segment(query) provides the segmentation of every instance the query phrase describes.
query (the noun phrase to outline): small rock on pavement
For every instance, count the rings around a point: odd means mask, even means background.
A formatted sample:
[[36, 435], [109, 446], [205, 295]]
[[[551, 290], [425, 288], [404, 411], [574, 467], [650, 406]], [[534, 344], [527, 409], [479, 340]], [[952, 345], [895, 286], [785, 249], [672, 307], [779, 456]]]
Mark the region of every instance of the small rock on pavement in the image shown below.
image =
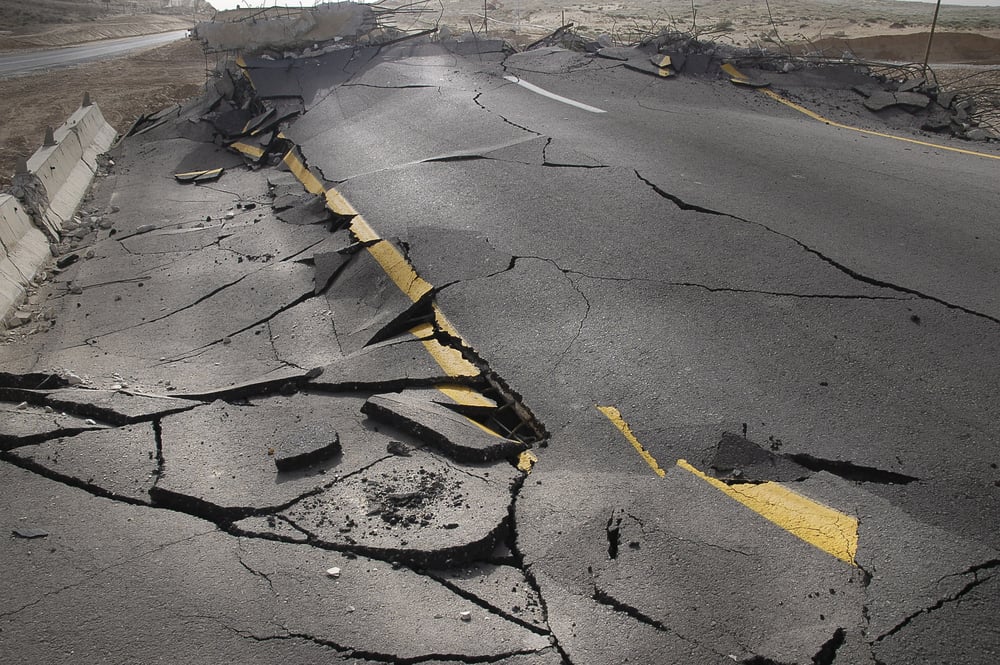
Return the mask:
[[399, 456], [410, 457], [410, 448], [400, 441], [389, 441], [386, 447], [388, 453]]
[[464, 622], [471, 622], [472, 618], [471, 612], [469, 611], [464, 611], [460, 612], [460, 619]]
[[341, 568], [337, 567], [332, 567], [326, 570], [327, 577], [335, 578], [339, 578], [341, 574]]
[[32, 539], [46, 537], [50, 534], [46, 530], [38, 528], [24, 527], [14, 528], [12, 532], [15, 536], [26, 539]]
[[150, 232], [158, 228], [153, 224], [145, 224], [140, 226], [136, 230], [136, 234], [141, 234]]
[[71, 372], [69, 372], [62, 376], [70, 386], [74, 386], [79, 385], [83, 383], [83, 379], [77, 375]]

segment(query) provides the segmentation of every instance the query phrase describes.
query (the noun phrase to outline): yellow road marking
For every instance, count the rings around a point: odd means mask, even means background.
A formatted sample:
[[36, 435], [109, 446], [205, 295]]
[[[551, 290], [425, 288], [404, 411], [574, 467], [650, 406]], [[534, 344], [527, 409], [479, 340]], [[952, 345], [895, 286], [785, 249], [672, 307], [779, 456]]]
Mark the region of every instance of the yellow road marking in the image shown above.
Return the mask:
[[330, 188], [325, 194], [327, 207], [336, 214], [343, 216], [353, 216], [358, 214], [351, 204], [334, 188]]
[[[366, 249], [403, 293], [415, 303], [434, 289], [432, 285], [419, 276], [404, 256], [390, 243], [382, 238], [339, 192], [332, 188], [325, 190], [321, 182], [306, 167], [293, 148], [285, 156], [283, 161], [302, 184], [310, 193], [324, 195], [328, 208], [334, 213], [352, 217], [350, 229], [359, 242], [370, 243]], [[464, 357], [459, 350], [443, 345], [433, 337], [434, 329], [430, 323], [424, 323], [416, 326], [410, 330], [411, 334], [420, 339], [426, 350], [448, 376], [457, 377], [474, 377], [480, 374], [478, 368]], [[495, 403], [471, 387], [458, 385], [437, 386], [440, 392], [459, 404], [468, 406], [495, 407]], [[464, 344], [462, 337], [434, 302], [432, 306], [436, 324], [444, 331]], [[527, 464], [526, 474], [538, 459], [526, 450], [519, 459], [518, 469]], [[501, 438], [505, 437], [473, 419], [466, 419], [488, 434]]]
[[745, 506], [804, 541], [852, 565], [856, 565], [854, 561], [858, 545], [858, 520], [788, 489], [777, 483], [729, 485], [700, 471], [683, 460], [678, 460], [677, 466], [688, 471]]
[[632, 432], [628, 424], [625, 422], [617, 408], [610, 406], [596, 406], [621, 432], [655, 473], [662, 478], [665, 476], [665, 471], [660, 467], [655, 459], [642, 445], [636, 438]]
[[[922, 146], [962, 154], [1000, 160], [1000, 155], [991, 154], [947, 146], [943, 145], [856, 127], [834, 121], [804, 107], [771, 90], [761, 88], [759, 92], [784, 105], [813, 119], [833, 127]], [[741, 81], [747, 81], [747, 77], [730, 64], [726, 63], [720, 68], [732, 77]]]
[[294, 148], [284, 156], [283, 161], [290, 170], [302, 184], [306, 190], [315, 195], [325, 194], [325, 189], [319, 179], [311, 172], [306, 167], [296, 154]]
[[264, 155], [264, 150], [259, 147], [240, 142], [230, 143], [230, 147], [241, 153], [248, 155], [254, 158], [258, 159]]
[[[852, 565], [856, 565], [854, 561], [858, 545], [858, 520], [773, 482], [754, 484], [729, 485], [705, 474], [682, 459], [677, 461], [677, 466], [689, 472], [798, 538]], [[666, 474], [653, 456], [639, 442], [617, 408], [609, 406], [597, 406], [599, 410], [616, 426], [655, 473], [662, 479]]]
[[[413, 328], [409, 332], [421, 339], [422, 343], [432, 357], [437, 363], [449, 376], [458, 377], [474, 377], [480, 374], [478, 368], [464, 357], [458, 349], [442, 345], [438, 340], [433, 337], [434, 327], [429, 323], [423, 323]], [[455, 400], [460, 403], [464, 404], [467, 402]]]
[[487, 398], [474, 389], [468, 386], [453, 385], [451, 386], [437, 386], [438, 390], [455, 401], [456, 403], [467, 406], [487, 407], [488, 408], [497, 406], [493, 401]]
[[243, 55], [241, 55], [236, 58], [235, 62], [238, 67], [242, 70], [245, 77], [249, 82], [252, 88], [256, 89], [255, 83], [250, 75]]
[[738, 71], [731, 63], [726, 63], [721, 66], [721, 70], [730, 76], [730, 77], [735, 78], [742, 80], [746, 80], [748, 77], [744, 74]]
[[526, 450], [519, 455], [517, 468], [526, 474], [530, 474], [535, 463], [537, 463], [538, 459], [531, 451]]
[[[412, 302], [416, 302], [429, 293], [433, 287], [419, 276], [398, 249], [386, 240], [379, 239], [365, 248], [397, 286]], [[360, 215], [355, 217], [351, 224], [352, 229], [363, 227], [370, 228]], [[363, 242], [369, 241], [363, 238], [362, 234], [355, 233]]]

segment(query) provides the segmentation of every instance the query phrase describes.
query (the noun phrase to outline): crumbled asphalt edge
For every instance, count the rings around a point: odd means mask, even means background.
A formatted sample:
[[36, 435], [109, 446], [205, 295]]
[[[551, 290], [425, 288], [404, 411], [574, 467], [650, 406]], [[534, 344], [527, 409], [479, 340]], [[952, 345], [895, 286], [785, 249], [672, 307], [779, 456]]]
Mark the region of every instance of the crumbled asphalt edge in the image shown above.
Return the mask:
[[[515, 502], [527, 474], [522, 474], [512, 486], [508, 514], [487, 536], [475, 543], [423, 553], [406, 552], [324, 542], [289, 519], [275, 514], [389, 458], [383, 457], [365, 467], [316, 488], [280, 505], [261, 508], [221, 508], [205, 500], [163, 489], [157, 484], [170, 467], [163, 454], [162, 418], [220, 399], [233, 403], [245, 402], [248, 397], [262, 397], [301, 391], [331, 395], [362, 392], [394, 392], [409, 387], [427, 387], [426, 382], [404, 379], [374, 384], [345, 383], [323, 388], [310, 384], [311, 375], [256, 382], [217, 391], [173, 395], [199, 403], [132, 417], [98, 405], [62, 400], [45, 394], [42, 389], [67, 387], [67, 382], [56, 374], [0, 374], [0, 400], [29, 403], [99, 420], [100, 424], [116, 428], [140, 422], [151, 422], [154, 431], [156, 468], [149, 502], [117, 494], [90, 480], [71, 477], [16, 453], [19, 447], [67, 438], [88, 430], [65, 430], [20, 440], [0, 452], [1, 461], [102, 498], [155, 509], [170, 510], [205, 519], [233, 537], [270, 540], [337, 551], [349, 556], [365, 556], [428, 577], [457, 595], [498, 616], [535, 633], [548, 636], [567, 664], [571, 662], [550, 630], [541, 629], [493, 605], [486, 600], [429, 574], [428, 569], [444, 569], [475, 562], [489, 562], [498, 545], [506, 544], [515, 555], [513, 559], [541, 600], [545, 622], [548, 628], [547, 611], [536, 581], [526, 573], [513, 530]], [[512, 389], [463, 340], [447, 333], [435, 322], [431, 309], [434, 292], [406, 313], [412, 318], [433, 322], [433, 337], [444, 346], [456, 349], [481, 371], [481, 378], [449, 377], [448, 384], [475, 385], [497, 399], [499, 405], [511, 408], [523, 420], [530, 434], [521, 438], [526, 443], [547, 446], [548, 433]], [[514, 656], [538, 653], [529, 651], [483, 657], [434, 654], [402, 660], [391, 654], [363, 652], [305, 635], [287, 635], [315, 642], [352, 656], [380, 662], [415, 663], [434, 660], [476, 663], [496, 662]], [[237, 521], [254, 516], [275, 517], [306, 537], [305, 542], [282, 534], [249, 532], [236, 526]], [[294, 149], [305, 167], [309, 168], [300, 150], [277, 132], [259, 159], [246, 158], [248, 168], [268, 167]], [[233, 94], [241, 104], [263, 108], [263, 103], [255, 98], [250, 82], [241, 76]], [[175, 119], [154, 117], [140, 118], [127, 135], [139, 135]], [[405, 321], [393, 321], [375, 336], [389, 337], [406, 332]], [[330, 232], [347, 227], [352, 217], [335, 216], [328, 226]], [[326, 288], [296, 300], [291, 306], [322, 294]]]

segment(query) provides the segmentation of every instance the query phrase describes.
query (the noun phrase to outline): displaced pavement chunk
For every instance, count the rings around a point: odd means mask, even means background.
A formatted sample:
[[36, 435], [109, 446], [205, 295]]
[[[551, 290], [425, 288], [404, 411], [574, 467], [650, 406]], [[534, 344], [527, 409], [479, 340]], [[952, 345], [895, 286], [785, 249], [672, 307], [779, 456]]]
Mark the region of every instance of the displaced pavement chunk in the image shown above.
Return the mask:
[[372, 417], [398, 426], [438, 449], [455, 461], [476, 462], [486, 462], [514, 458], [527, 447], [522, 443], [504, 438], [488, 431], [467, 418], [438, 403], [401, 394], [384, 394], [370, 397], [361, 410]]
[[37, 470], [43, 474], [106, 496], [138, 503], [149, 503], [149, 493], [159, 473], [155, 432], [152, 423], [143, 423], [119, 428], [85, 432], [73, 437], [61, 438], [11, 451], [10, 456], [15, 463]]
[[[231, 513], [237, 515], [283, 505], [332, 481], [325, 473], [337, 464], [335, 440], [340, 426], [330, 415], [330, 398], [319, 400], [275, 398], [260, 401], [247, 406], [236, 406], [220, 401], [181, 414], [165, 417], [162, 423], [164, 474], [150, 494], [157, 504], [174, 506], [214, 519]], [[276, 455], [306, 450], [307, 464], [275, 474]], [[310, 459], [308, 451], [317, 452], [319, 459]]]

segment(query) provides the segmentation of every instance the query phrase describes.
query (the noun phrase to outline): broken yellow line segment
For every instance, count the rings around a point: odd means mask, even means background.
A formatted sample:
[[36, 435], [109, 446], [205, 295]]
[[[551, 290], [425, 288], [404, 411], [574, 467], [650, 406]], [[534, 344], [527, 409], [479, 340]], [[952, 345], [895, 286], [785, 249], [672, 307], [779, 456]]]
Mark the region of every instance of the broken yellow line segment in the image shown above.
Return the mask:
[[[399, 288], [414, 302], [431, 292], [433, 287], [419, 276], [406, 259], [392, 244], [382, 239], [347, 200], [334, 188], [326, 189], [322, 183], [305, 165], [293, 148], [287, 152], [282, 160], [306, 190], [315, 195], [323, 195], [328, 208], [335, 214], [353, 218], [349, 227], [359, 242], [370, 243], [367, 250]], [[455, 348], [445, 346], [433, 337], [433, 327], [429, 324], [422, 324], [409, 331], [421, 341], [427, 351], [447, 375], [455, 377], [474, 377], [480, 374], [479, 370]], [[461, 405], [486, 407], [495, 406], [493, 402], [469, 386], [454, 385], [437, 387], [439, 391]], [[437, 306], [432, 304], [435, 320], [439, 328], [464, 344], [462, 337]], [[536, 460], [528, 451], [522, 454], [521, 462], [529, 470]], [[494, 436], [500, 435], [479, 423], [471, 419], [469, 420]], [[253, 148], [241, 143], [233, 146], [245, 153], [244, 147]], [[237, 62], [242, 67], [246, 68], [241, 56]], [[252, 82], [252, 78], [245, 72], [247, 78]], [[286, 137], [279, 133], [280, 139]]]
[[[729, 485], [700, 471], [681, 458], [676, 465], [694, 475], [743, 505], [800, 539], [841, 560], [854, 565], [858, 544], [858, 520], [852, 517], [795, 492], [775, 482], [752, 484]], [[598, 405], [599, 410], [616, 426], [656, 474], [662, 478], [667, 474], [652, 455], [640, 443], [615, 407]]]
[[351, 230], [360, 242], [373, 243], [366, 247], [368, 251], [398, 287], [411, 301], [415, 303], [432, 291], [433, 287], [419, 276], [406, 259], [395, 246], [380, 237], [360, 215], [355, 215], [350, 224]]
[[[366, 249], [389, 277], [414, 304], [433, 290], [432, 285], [418, 275], [409, 262], [394, 245], [383, 239], [335, 188], [326, 189], [318, 178], [306, 167], [293, 148], [283, 157], [283, 162], [310, 193], [324, 196], [328, 208], [336, 214], [352, 217], [350, 229], [358, 242], [369, 243]], [[480, 374], [479, 369], [464, 357], [458, 349], [445, 346], [433, 337], [434, 329], [430, 323], [423, 323], [408, 331], [420, 340], [430, 355], [449, 377], [474, 377]], [[465, 386], [438, 386], [439, 391], [461, 405], [489, 407], [494, 406], [493, 402], [472, 388]], [[463, 339], [437, 306], [433, 303], [434, 320], [441, 329], [463, 343]], [[528, 473], [536, 460], [530, 452], [525, 451], [519, 459], [519, 468], [524, 466]], [[470, 417], [469, 421], [484, 431], [499, 438], [504, 437]]]
[[633, 446], [639, 454], [656, 474], [661, 477], [665, 477], [665, 471], [660, 467], [655, 459], [642, 445], [633, 434], [629, 426], [624, 420], [620, 412], [617, 408], [610, 406], [597, 406], [597, 409], [603, 413], [615, 426]]
[[258, 147], [241, 142], [231, 143], [229, 147], [234, 149], [241, 153], [252, 157], [258, 159], [264, 155], [264, 150]]
[[681, 458], [676, 465], [689, 472], [793, 535], [841, 560], [854, 565], [858, 544], [858, 520], [852, 517], [795, 492], [775, 482], [729, 485], [700, 471]]
[[[830, 126], [866, 134], [946, 151], [991, 159], [1000, 160], [1000, 155], [986, 153], [947, 146], [938, 144], [856, 127], [833, 121], [782, 96], [772, 90], [760, 88], [759, 92], [784, 105], [811, 118]], [[722, 66], [722, 70], [733, 78], [741, 80], [748, 80], [746, 76], [730, 64], [726, 63]]]

